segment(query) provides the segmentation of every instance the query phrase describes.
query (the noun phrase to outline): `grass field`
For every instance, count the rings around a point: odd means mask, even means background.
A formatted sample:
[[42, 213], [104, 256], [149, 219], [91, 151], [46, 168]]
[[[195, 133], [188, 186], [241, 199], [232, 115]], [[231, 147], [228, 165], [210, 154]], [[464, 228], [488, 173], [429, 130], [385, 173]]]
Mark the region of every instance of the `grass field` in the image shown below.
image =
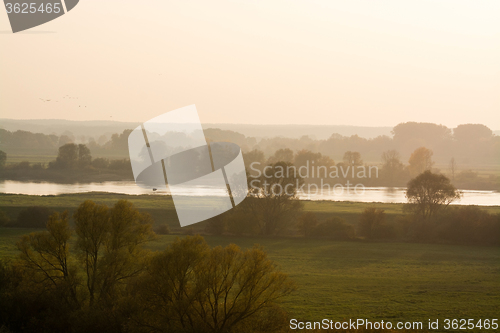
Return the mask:
[[[248, 237], [223, 237], [205, 236], [207, 242], [212, 246], [234, 243], [245, 249], [259, 243], [263, 246], [270, 256], [297, 284], [298, 290], [283, 301], [283, 305], [293, 318], [304, 320], [319, 320], [326, 318], [335, 320], [365, 318], [372, 320], [406, 321], [453, 318], [495, 318], [500, 312], [500, 250], [496, 248], [426, 244], [339, 242], [298, 239], [280, 239]], [[17, 254], [15, 243], [21, 235], [34, 230], [10, 229], [0, 229], [0, 257], [14, 258]], [[147, 246], [152, 250], [162, 250], [178, 236], [162, 236]]]
[[[204, 236], [211, 246], [235, 243], [244, 249], [260, 243], [273, 259], [297, 284], [298, 290], [284, 301], [284, 307], [289, 311], [292, 318], [307, 320], [363, 318], [396, 322], [402, 320], [417, 320], [426, 322], [430, 319], [458, 318], [491, 319], [500, 314], [500, 249], [496, 247], [463, 246], [431, 244], [348, 242], [325, 241], [296, 238], [268, 238], [262, 237]], [[177, 217], [170, 197], [155, 195], [132, 196], [106, 193], [88, 193], [56, 196], [33, 196], [0, 194], [0, 208], [13, 218], [22, 208], [35, 205], [51, 207], [57, 210], [74, 210], [83, 200], [90, 199], [110, 206], [120, 199], [130, 200], [137, 207], [152, 214], [156, 224], [168, 223], [175, 232], [179, 232]], [[363, 209], [372, 205], [384, 209], [390, 219], [402, 213], [402, 204], [394, 204], [317, 201], [304, 201], [304, 210], [316, 212], [321, 219], [333, 216], [341, 216], [351, 223], [355, 223]], [[34, 231], [27, 229], [0, 228], [0, 258], [13, 258], [17, 256], [15, 244], [21, 235]], [[162, 250], [178, 236], [166, 234], [147, 246], [152, 250]], [[483, 208], [493, 213], [500, 213], [500, 206]], [[203, 223], [194, 225], [199, 232], [204, 228]]]

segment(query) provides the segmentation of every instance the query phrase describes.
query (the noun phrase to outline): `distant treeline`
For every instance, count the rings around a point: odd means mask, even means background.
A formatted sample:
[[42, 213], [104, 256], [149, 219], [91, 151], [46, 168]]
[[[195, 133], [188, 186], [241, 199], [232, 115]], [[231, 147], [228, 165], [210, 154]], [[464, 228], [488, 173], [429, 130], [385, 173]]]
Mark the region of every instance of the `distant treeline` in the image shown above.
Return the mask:
[[[368, 139], [355, 135], [348, 137], [333, 133], [327, 140], [315, 140], [306, 135], [299, 138], [273, 137], [273, 133], [269, 133], [269, 138], [259, 140], [230, 130], [208, 129], [204, 131], [208, 141], [228, 141], [236, 143], [245, 151], [256, 149], [261, 150], [267, 157], [272, 155], [276, 150], [289, 148], [295, 151], [306, 150], [318, 152], [335, 160], [341, 159], [345, 151], [356, 151], [363, 155], [366, 161], [378, 161], [383, 152], [389, 150], [397, 150], [401, 155], [403, 159], [409, 158], [412, 152], [419, 147], [424, 146], [432, 150], [436, 163], [448, 163], [451, 158], [455, 158], [457, 164], [470, 165], [475, 165], [488, 163], [497, 164], [500, 151], [500, 137], [494, 135], [491, 129], [482, 124], [468, 124], [460, 125], [453, 129], [439, 124], [408, 122], [396, 125], [392, 130], [393, 138], [383, 135], [372, 139]], [[110, 136], [102, 135], [97, 138], [81, 135], [77, 137], [68, 131], [59, 136], [28, 132], [19, 130], [14, 132], [0, 129], [0, 149], [9, 154], [15, 154], [20, 150], [31, 150], [35, 149], [40, 153], [51, 151], [54, 155], [59, 147], [67, 143], [82, 143], [87, 145], [93, 155], [120, 154], [124, 157], [128, 155], [128, 136], [131, 130], [125, 130], [120, 134], [116, 133]]]
[[[313, 166], [327, 168], [329, 174], [332, 168], [337, 168], [340, 180], [354, 178], [344, 173], [360, 166], [377, 165], [381, 173], [361, 180], [364, 186], [404, 186], [410, 178], [426, 169], [434, 168], [436, 163], [447, 166], [441, 172], [446, 173], [459, 188], [470, 189], [496, 190], [500, 188], [500, 180], [498, 175], [492, 174], [480, 177], [473, 169], [480, 166], [498, 164], [500, 153], [500, 137], [494, 135], [488, 127], [478, 124], [460, 125], [452, 130], [442, 125], [410, 122], [396, 125], [393, 130], [393, 137], [381, 136], [371, 139], [367, 139], [356, 136], [346, 137], [335, 134], [325, 140], [314, 140], [307, 136], [298, 139], [278, 137], [259, 140], [232, 131], [217, 129], [207, 129], [204, 134], [209, 142], [225, 141], [238, 144], [243, 150], [247, 171], [252, 172], [251, 164], [257, 161], [257, 168], [262, 170], [266, 165], [280, 161], [292, 163], [298, 168], [306, 166], [313, 172]], [[108, 138], [102, 135], [97, 141], [91, 137], [81, 137], [77, 139], [68, 132], [60, 136], [20, 131], [10, 132], [0, 128], [0, 166], [2, 179], [31, 179], [63, 181], [91, 181], [132, 179], [131, 167], [128, 158], [128, 137], [131, 131], [127, 129], [120, 134], [115, 133]], [[15, 164], [9, 162], [9, 156], [25, 155], [27, 151], [29, 156], [58, 154], [57, 159], [47, 165], [25, 161]], [[76, 168], [86, 172], [64, 174], [64, 171]], [[314, 178], [319, 178], [317, 174], [307, 177], [306, 182], [315, 182]], [[320, 178], [330, 178], [327, 182], [334, 183], [338, 180], [323, 176]], [[166, 133], [166, 140], [173, 133]]]

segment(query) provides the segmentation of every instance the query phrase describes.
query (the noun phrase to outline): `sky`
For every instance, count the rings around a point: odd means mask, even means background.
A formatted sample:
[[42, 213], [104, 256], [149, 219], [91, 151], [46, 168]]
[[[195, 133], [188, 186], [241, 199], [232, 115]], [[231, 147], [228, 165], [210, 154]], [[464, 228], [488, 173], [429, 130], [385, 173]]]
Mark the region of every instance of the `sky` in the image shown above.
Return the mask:
[[0, 118], [141, 121], [187, 105], [195, 104], [203, 123], [356, 125], [361, 126], [390, 126], [409, 121], [440, 123], [450, 127], [465, 123], [482, 123], [495, 130], [500, 130], [500, 1], [425, 0], [411, 1], [254, 0], [250, 1], [189, 0], [181, 1], [82, 0], [73, 10], [60, 18], [24, 32], [12, 34], [6, 12], [0, 9]]

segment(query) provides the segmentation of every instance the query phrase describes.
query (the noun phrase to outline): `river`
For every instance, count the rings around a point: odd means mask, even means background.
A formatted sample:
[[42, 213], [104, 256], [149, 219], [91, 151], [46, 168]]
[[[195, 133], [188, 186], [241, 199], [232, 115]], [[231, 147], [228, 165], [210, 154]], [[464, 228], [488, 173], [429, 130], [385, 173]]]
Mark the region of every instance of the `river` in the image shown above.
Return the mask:
[[[119, 193], [133, 195], [149, 194], [154, 195], [166, 195], [171, 194], [167, 191], [155, 191], [144, 189], [139, 187], [132, 181], [126, 181], [78, 184], [62, 184], [46, 182], [31, 182], [9, 181], [2, 181], [0, 184], [0, 193], [22, 194], [29, 195], [53, 195], [73, 193], [92, 192], [102, 192]], [[348, 192], [347, 190], [341, 191], [339, 189], [316, 194], [312, 193], [308, 194], [304, 193], [300, 195], [301, 199], [338, 201], [371, 202], [396, 203], [402, 203], [406, 202], [405, 193], [405, 188], [367, 187], [356, 191], [352, 187]], [[463, 190], [463, 197], [452, 204], [469, 205], [492, 206], [500, 205], [500, 193], [495, 191]], [[221, 190], [215, 190], [209, 187], [186, 187], [183, 195], [194, 196], [218, 196], [226, 194]]]

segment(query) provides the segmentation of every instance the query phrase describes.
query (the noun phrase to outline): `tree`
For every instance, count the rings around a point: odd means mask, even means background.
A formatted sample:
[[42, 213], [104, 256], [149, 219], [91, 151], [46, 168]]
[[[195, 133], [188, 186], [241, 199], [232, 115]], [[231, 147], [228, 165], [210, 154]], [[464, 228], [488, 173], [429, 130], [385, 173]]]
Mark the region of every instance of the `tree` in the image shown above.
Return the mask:
[[77, 166], [78, 158], [78, 146], [73, 143], [67, 143], [59, 148], [58, 155], [53, 166], [57, 168], [64, 169], [72, 169]]
[[97, 204], [93, 201], [87, 200], [80, 205], [74, 215], [75, 225], [75, 231], [77, 235], [76, 245], [81, 255], [81, 259], [85, 268], [87, 287], [89, 295], [89, 303], [91, 307], [96, 300], [100, 301], [111, 302], [117, 286], [121, 281], [134, 276], [143, 269], [143, 262], [144, 252], [141, 245], [153, 238], [154, 234], [151, 229], [151, 219], [147, 214], [143, 214], [136, 210], [131, 203], [125, 200], [120, 200], [109, 210], [107, 206]]
[[61, 214], [57, 213], [52, 215], [47, 223], [47, 231], [38, 232], [23, 236], [21, 240], [16, 244], [21, 253], [20, 258], [24, 268], [28, 271], [32, 273], [32, 279], [44, 284], [48, 283], [49, 287], [64, 291], [65, 300], [69, 304], [78, 303], [76, 290], [77, 284], [76, 270], [70, 267], [69, 260], [69, 240], [71, 236], [71, 232], [69, 226], [69, 214], [65, 212]]
[[87, 290], [89, 294], [90, 307], [93, 304], [99, 280], [99, 275], [101, 268], [100, 261], [107, 236], [110, 229], [108, 211], [108, 207], [104, 205], [99, 205], [90, 200], [86, 200], [77, 209], [73, 216], [75, 223], [75, 230], [77, 237], [76, 248], [81, 254], [81, 258], [85, 269]]
[[269, 158], [267, 163], [269, 164], [276, 163], [281, 161], [286, 162], [293, 163], [294, 159], [294, 153], [291, 149], [287, 148], [283, 149], [280, 149], [275, 152], [274, 155]]
[[[330, 157], [322, 155], [321, 153], [315, 153], [309, 150], [301, 150], [296, 155], [294, 164], [298, 169], [303, 176], [309, 178], [319, 178], [323, 177], [328, 178], [329, 167], [336, 165]], [[307, 176], [301, 171], [303, 168], [307, 168]], [[320, 166], [325, 168], [319, 168]]]
[[69, 169], [82, 168], [86, 168], [90, 166], [92, 160], [90, 151], [86, 145], [82, 144], [77, 145], [73, 143], [69, 143], [59, 147], [58, 156], [54, 162], [49, 163], [49, 167], [61, 169]]
[[435, 174], [428, 170], [408, 182], [406, 196], [409, 204], [408, 209], [423, 220], [428, 220], [439, 210], [443, 207], [448, 205], [455, 200], [461, 198], [461, 193], [455, 189], [448, 178], [441, 174]]
[[383, 164], [381, 171], [381, 176], [387, 181], [387, 185], [391, 186], [395, 186], [398, 180], [402, 178], [404, 174], [404, 170], [405, 168], [403, 164], [400, 159], [400, 154], [395, 150], [388, 150], [382, 154], [382, 158]]
[[[276, 305], [279, 300], [293, 291], [295, 287], [285, 274], [279, 271], [263, 250], [257, 246], [244, 251], [232, 243], [224, 248], [220, 246], [210, 249], [201, 236], [189, 236], [183, 239], [178, 239], [164, 251], [157, 254], [151, 259], [147, 269], [138, 279], [131, 291], [130, 303], [141, 309], [137, 316], [131, 318], [133, 325], [153, 331], [227, 332], [240, 331], [266, 322], [258, 319], [268, 309]], [[273, 331], [272, 323], [265, 331]], [[268, 323], [272, 322], [271, 317], [267, 317]]]
[[433, 151], [424, 147], [420, 147], [413, 152], [410, 157], [409, 162], [409, 167], [411, 176], [416, 176], [422, 173], [427, 170], [431, 169], [433, 164], [432, 159]]
[[294, 172], [295, 169], [291, 163], [280, 162], [267, 166], [266, 172], [262, 174], [260, 178], [249, 178], [250, 183], [249, 188], [248, 197], [242, 202], [241, 206], [247, 213], [252, 215], [262, 235], [277, 235], [282, 232], [294, 222], [297, 215], [303, 207], [302, 202], [297, 198], [299, 188], [303, 183], [302, 178]]
[[251, 151], [246, 153], [243, 153], [243, 157], [245, 165], [245, 169], [249, 172], [250, 172], [251, 174], [254, 169], [260, 170], [264, 167], [265, 163], [265, 157], [263, 152], [259, 150], [255, 149]]
[[5, 166], [7, 158], [7, 154], [5, 152], [0, 150], [0, 169], [3, 169]]
[[79, 168], [86, 168], [90, 167], [92, 160], [91, 153], [88, 147], [84, 144], [79, 144], [78, 147], [78, 163], [77, 163]]
[[476, 143], [479, 141], [485, 141], [491, 139], [493, 133], [491, 129], [484, 125], [480, 124], [463, 124], [457, 126], [453, 131], [453, 135], [458, 142], [468, 144], [472, 143]]
[[343, 162], [345, 166], [349, 166], [353, 167], [358, 166], [362, 166], [363, 164], [363, 160], [362, 162], [361, 156], [359, 152], [347, 151], [344, 154], [343, 158]]

